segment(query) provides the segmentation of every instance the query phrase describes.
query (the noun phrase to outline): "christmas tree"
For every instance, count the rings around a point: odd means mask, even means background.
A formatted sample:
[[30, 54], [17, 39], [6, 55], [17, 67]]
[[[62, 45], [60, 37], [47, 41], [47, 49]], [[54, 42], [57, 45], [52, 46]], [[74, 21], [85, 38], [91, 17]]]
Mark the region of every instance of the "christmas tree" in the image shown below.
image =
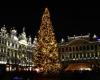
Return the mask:
[[38, 42], [37, 40], [38, 45], [37, 49], [38, 51], [37, 55], [35, 57], [35, 62], [38, 67], [42, 67], [44, 72], [55, 72], [59, 71], [60, 67], [59, 61], [58, 54], [57, 42], [56, 41], [54, 31], [53, 33], [52, 22], [50, 20], [50, 14], [47, 8], [46, 7], [42, 17], [42, 20], [39, 31], [38, 32]]

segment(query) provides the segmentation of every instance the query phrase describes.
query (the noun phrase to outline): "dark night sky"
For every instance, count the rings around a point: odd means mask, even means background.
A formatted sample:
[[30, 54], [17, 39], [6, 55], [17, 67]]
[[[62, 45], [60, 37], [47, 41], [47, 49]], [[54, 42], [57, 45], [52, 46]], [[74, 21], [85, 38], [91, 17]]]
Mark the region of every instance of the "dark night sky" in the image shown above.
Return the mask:
[[[79, 35], [79, 34], [96, 33], [98, 35], [100, 35], [100, 29], [99, 31], [100, 21], [100, 8], [69, 8], [71, 7], [66, 5], [69, 4], [64, 2], [59, 2], [55, 0], [50, 1], [48, 0], [38, 0], [34, 1], [35, 0], [26, 2], [24, 0], [24, 4], [23, 2], [14, 2], [10, 3], [10, 1], [5, 7], [4, 5], [0, 7], [0, 26], [4, 25], [4, 24], [6, 25], [8, 30], [12, 27], [14, 26], [18, 31], [18, 33], [21, 33], [22, 31], [22, 27], [25, 26], [26, 28], [27, 37], [30, 33], [33, 38], [35, 34], [36, 35], [39, 28], [40, 23], [42, 14], [46, 6], [48, 7], [50, 11], [51, 17], [52, 22], [55, 33], [58, 40], [59, 41], [63, 36], [63, 38], [67, 38], [67, 35], [73, 36], [74, 34]], [[3, 2], [2, 3], [3, 5]], [[60, 5], [61, 4], [63, 5]]]

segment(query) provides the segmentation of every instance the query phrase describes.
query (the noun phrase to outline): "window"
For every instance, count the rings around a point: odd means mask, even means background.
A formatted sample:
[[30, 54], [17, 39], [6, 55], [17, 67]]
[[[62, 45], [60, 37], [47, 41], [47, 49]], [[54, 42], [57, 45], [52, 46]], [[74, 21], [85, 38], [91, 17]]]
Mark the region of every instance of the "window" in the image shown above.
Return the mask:
[[15, 47], [18, 48], [17, 45], [17, 43]]
[[94, 47], [91, 45], [91, 49], [92, 51]]
[[71, 53], [69, 57], [72, 58], [72, 54]]
[[1, 48], [1, 52], [3, 53], [3, 48]]
[[87, 50], [89, 50], [89, 45], [87, 45]]
[[75, 58], [75, 54], [73, 54], [73, 58]]
[[64, 48], [62, 48], [62, 52], [64, 52]]
[[71, 51], [71, 47], [69, 47], [69, 51]]
[[91, 57], [94, 57], [94, 53], [91, 53]]
[[64, 55], [62, 55], [62, 59], [64, 59]]
[[76, 53], [76, 58], [78, 58], [78, 53]]
[[9, 56], [9, 51], [8, 49], [7, 56]]
[[66, 47], [66, 51], [68, 51], [68, 47]]
[[76, 47], [76, 51], [78, 51], [78, 47]]
[[80, 58], [82, 58], [82, 53], [80, 53]]
[[4, 48], [4, 53], [6, 53], [6, 48]]
[[98, 57], [98, 55], [99, 54], [95, 53], [95, 57]]
[[85, 46], [83, 46], [83, 50], [86, 50]]
[[8, 41], [8, 46], [10, 46], [10, 41]]
[[82, 50], [82, 47], [80, 45], [79, 50]]
[[97, 50], [97, 45], [95, 45], [95, 50]]
[[14, 47], [14, 43], [12, 43], [12, 47]]

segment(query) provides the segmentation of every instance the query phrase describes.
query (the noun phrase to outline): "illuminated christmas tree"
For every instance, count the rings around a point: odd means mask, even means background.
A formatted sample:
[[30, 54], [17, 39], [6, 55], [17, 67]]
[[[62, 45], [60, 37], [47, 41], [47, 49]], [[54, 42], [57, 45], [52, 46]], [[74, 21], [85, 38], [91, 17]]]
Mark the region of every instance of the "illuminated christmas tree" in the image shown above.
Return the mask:
[[40, 27], [40, 29], [38, 33], [38, 42], [37, 40], [38, 45], [37, 49], [38, 51], [37, 55], [35, 57], [35, 63], [36, 63], [38, 67], [42, 67], [45, 73], [46, 72], [55, 72], [59, 71], [60, 67], [58, 56], [58, 52], [57, 43], [55, 38], [55, 34], [53, 32], [52, 24], [50, 20], [50, 14], [47, 8], [46, 7], [42, 17], [42, 21]]

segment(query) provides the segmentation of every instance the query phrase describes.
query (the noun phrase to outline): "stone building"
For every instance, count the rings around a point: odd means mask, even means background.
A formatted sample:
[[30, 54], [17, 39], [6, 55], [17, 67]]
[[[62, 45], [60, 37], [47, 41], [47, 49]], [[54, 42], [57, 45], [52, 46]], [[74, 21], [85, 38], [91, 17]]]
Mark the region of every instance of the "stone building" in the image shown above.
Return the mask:
[[15, 69], [15, 70], [17, 69], [12, 67], [16, 66], [15, 67], [17, 66], [24, 67], [22, 66], [27, 67], [34, 66], [33, 59], [33, 54], [34, 54], [36, 50], [35, 51], [36, 45], [35, 47], [37, 38], [35, 36], [33, 43], [31, 37], [29, 36], [28, 38], [26, 37], [25, 28], [23, 28], [23, 32], [17, 37], [17, 31], [16, 29], [12, 29], [11, 28], [10, 33], [8, 33], [4, 25], [1, 29], [0, 34], [0, 65], [4, 65], [3, 64], [7, 66], [7, 70], [10, 70]]
[[91, 38], [89, 33], [88, 35], [81, 36], [83, 35], [79, 36], [75, 36], [75, 34], [73, 37], [69, 37], [68, 35], [68, 39], [66, 42], [63, 38], [61, 41], [58, 45], [59, 49], [60, 60], [62, 64], [63, 62], [63, 64], [68, 66], [68, 64], [75, 63], [90, 63], [91, 65], [91, 67], [95, 65], [95, 66], [97, 65], [98, 67], [98, 63], [100, 66], [100, 39], [95, 35], [92, 37]]

